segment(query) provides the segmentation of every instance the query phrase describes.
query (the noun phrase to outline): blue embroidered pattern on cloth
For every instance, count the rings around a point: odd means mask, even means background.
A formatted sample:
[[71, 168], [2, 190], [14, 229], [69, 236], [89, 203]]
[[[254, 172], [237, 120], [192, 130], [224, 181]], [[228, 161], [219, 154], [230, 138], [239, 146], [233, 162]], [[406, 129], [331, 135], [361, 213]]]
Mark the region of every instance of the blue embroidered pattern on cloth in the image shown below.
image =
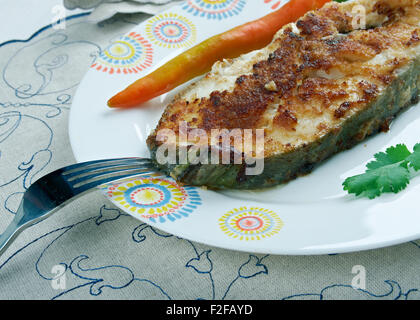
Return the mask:
[[[248, 254], [212, 248], [164, 233], [134, 219], [105, 201], [100, 193], [94, 193], [76, 201], [49, 219], [27, 230], [0, 260], [0, 298], [82, 299], [96, 297], [111, 299], [307, 299], [420, 299], [420, 276], [417, 271], [420, 263], [420, 241], [389, 248], [351, 254], [310, 257], [290, 257]], [[74, 161], [69, 145], [66, 126], [70, 105], [78, 84], [89, 67], [109, 45], [109, 40], [123, 34], [145, 17], [140, 15], [119, 16], [98, 25], [86, 24], [84, 13], [67, 18], [66, 30], [55, 30], [50, 25], [37, 31], [28, 40], [12, 40], [0, 45], [0, 233], [12, 219], [22, 194], [34, 180], [50, 171]], [[354, 276], [351, 269], [356, 265], [363, 265], [367, 271], [367, 289], [354, 289], [351, 284]], [[64, 286], [53, 286], [57, 266], [63, 270]], [[276, 220], [277, 228], [282, 224]]]

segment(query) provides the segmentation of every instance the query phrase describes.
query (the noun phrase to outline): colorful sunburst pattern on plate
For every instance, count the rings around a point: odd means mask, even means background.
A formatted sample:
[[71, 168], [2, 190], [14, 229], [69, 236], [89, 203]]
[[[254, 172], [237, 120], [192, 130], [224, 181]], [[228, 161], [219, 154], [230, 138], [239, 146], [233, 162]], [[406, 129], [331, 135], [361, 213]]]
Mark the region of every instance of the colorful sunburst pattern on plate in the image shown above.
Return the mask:
[[183, 16], [173, 13], [166, 13], [164, 14], [160, 14], [155, 16], [148, 21], [145, 28], [147, 37], [155, 44], [167, 48], [178, 48], [191, 46], [196, 40], [196, 27], [190, 20]]
[[243, 9], [246, 3], [246, 0], [188, 0], [181, 8], [196, 16], [204, 17], [208, 19], [216, 19], [220, 20], [228, 18], [239, 14]]
[[240, 208], [234, 209], [228, 212], [219, 219], [219, 226], [225, 234], [233, 238], [241, 240], [261, 240], [272, 236], [278, 233], [284, 225], [283, 221], [277, 216], [277, 214], [270, 210], [258, 207], [242, 207]]
[[113, 74], [119, 74], [138, 73], [150, 67], [153, 62], [153, 49], [149, 41], [139, 34], [135, 32], [131, 32], [111, 44], [107, 49], [103, 50], [95, 62], [91, 67], [99, 71], [106, 72]]
[[106, 186], [104, 190], [108, 197], [116, 204], [135, 214], [147, 219], [155, 223], [163, 223], [167, 221], [175, 221], [182, 218], [186, 218], [196, 210], [202, 203], [198, 190], [193, 187], [180, 186], [176, 182], [169, 178], [163, 177], [145, 177], [113, 185]]

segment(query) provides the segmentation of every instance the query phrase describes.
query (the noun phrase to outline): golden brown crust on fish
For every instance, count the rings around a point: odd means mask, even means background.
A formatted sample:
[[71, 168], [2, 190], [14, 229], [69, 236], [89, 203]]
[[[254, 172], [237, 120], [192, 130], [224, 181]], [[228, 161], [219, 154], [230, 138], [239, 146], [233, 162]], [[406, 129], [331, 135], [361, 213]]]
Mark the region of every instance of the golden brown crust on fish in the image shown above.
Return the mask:
[[[266, 59], [256, 62], [252, 68], [252, 73], [238, 76], [232, 90], [215, 90], [208, 96], [200, 97], [191, 101], [182, 97], [176, 100], [167, 108], [158, 128], [169, 128], [177, 130], [178, 122], [184, 120], [193, 128], [200, 128], [208, 131], [212, 129], [223, 128], [229, 129], [240, 128], [246, 129], [265, 128], [268, 137], [273, 133], [277, 135], [299, 135], [299, 129], [296, 125], [303, 119], [317, 118], [323, 113], [328, 120], [323, 123], [331, 129], [352, 110], [356, 110], [374, 99], [380, 92], [384, 86], [395, 78], [395, 70], [404, 66], [410, 60], [404, 50], [419, 45], [419, 24], [420, 6], [418, 1], [413, 1], [414, 5], [402, 7], [397, 5], [399, 1], [370, 1], [375, 2], [369, 14], [376, 15], [373, 20], [386, 21], [380, 26], [367, 30], [352, 30], [352, 11], [342, 10], [351, 6], [333, 3], [317, 11], [308, 13], [294, 24], [286, 26], [273, 42], [271, 46], [275, 48]], [[395, 51], [396, 55], [371, 64], [372, 59], [389, 50]], [[279, 152], [278, 140], [273, 138], [272, 152]], [[313, 130], [310, 136], [299, 138], [307, 140], [312, 139], [320, 133]], [[271, 83], [271, 89], [266, 86]]]

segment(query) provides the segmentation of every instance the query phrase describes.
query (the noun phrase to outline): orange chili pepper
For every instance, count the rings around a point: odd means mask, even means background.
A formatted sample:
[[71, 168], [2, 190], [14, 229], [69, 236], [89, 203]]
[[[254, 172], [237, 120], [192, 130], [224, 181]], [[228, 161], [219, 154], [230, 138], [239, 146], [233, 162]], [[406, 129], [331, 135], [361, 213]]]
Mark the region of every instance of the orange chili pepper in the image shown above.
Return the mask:
[[181, 54], [168, 62], [148, 75], [136, 81], [125, 89], [111, 98], [108, 102], [109, 107], [127, 108], [136, 106], [169, 91], [186, 82], [211, 70], [212, 65], [217, 61], [227, 58], [234, 58], [251, 51], [265, 47], [271, 42], [273, 37], [280, 28], [289, 23], [295, 21], [309, 11], [318, 9], [331, 0], [291, 0], [282, 7], [274, 12], [259, 19], [234, 28], [228, 31], [212, 37]]

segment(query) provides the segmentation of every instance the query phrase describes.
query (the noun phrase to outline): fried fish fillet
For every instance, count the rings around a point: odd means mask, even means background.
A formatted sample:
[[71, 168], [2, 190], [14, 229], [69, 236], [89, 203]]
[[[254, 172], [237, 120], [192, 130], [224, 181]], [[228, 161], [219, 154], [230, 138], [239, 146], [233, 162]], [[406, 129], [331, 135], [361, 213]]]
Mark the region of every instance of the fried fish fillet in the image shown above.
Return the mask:
[[[343, 3], [330, 2], [320, 9], [308, 13], [296, 22], [283, 27], [267, 47], [241, 56], [235, 59], [220, 61], [214, 65], [211, 72], [179, 94], [166, 109], [157, 127], [147, 140], [152, 157], [160, 169], [182, 183], [193, 185], [203, 185], [213, 188], [253, 189], [271, 186], [288, 181], [311, 171], [316, 164], [338, 152], [350, 148], [375, 132], [388, 130], [390, 122], [402, 110], [418, 101], [420, 82], [420, 0], [359, 0]], [[211, 129], [264, 129], [264, 171], [258, 175], [245, 175], [246, 163], [225, 165], [226, 164], [159, 163], [156, 158], [157, 149], [164, 143], [155, 138], [160, 130], [169, 129], [179, 135], [182, 122], [189, 124], [187, 130], [200, 129], [210, 134]], [[179, 141], [175, 141], [175, 147], [179, 148]], [[208, 140], [210, 145], [218, 142]]]

